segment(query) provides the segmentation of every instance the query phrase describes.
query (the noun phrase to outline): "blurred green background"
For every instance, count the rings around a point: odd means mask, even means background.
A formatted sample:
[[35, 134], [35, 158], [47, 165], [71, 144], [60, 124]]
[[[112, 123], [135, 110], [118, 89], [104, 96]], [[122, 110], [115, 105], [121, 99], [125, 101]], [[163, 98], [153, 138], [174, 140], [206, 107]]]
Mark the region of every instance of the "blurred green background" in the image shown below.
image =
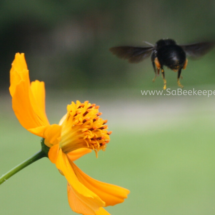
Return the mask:
[[[130, 1], [126, 0], [56, 1], [27, 1], [23, 0], [17, 1], [5, 0], [0, 2], [0, 136], [0, 176], [39, 150], [40, 138], [28, 133], [18, 122], [11, 107], [11, 99], [8, 91], [10, 66], [16, 52], [25, 52], [32, 81], [37, 79], [46, 83], [47, 113], [50, 123], [57, 123], [66, 111], [66, 105], [73, 100], [88, 101], [100, 105], [103, 118], [108, 119], [109, 130], [113, 131], [106, 152], [100, 152], [97, 159], [94, 153], [85, 156], [76, 162], [82, 170], [94, 178], [128, 188], [131, 192], [123, 204], [107, 208], [111, 214], [184, 215], [208, 215], [215, 214], [215, 168], [214, 143], [215, 107], [214, 96], [141, 96], [141, 90], [162, 89], [163, 85], [162, 78], [158, 77], [155, 83], [152, 83], [153, 74], [150, 59], [138, 64], [130, 64], [113, 56], [108, 50], [111, 46], [122, 45], [144, 45], [143, 40], [153, 43], [162, 38], [173, 38], [180, 44], [192, 43], [203, 39], [212, 38], [215, 34], [215, 1], [205, 1], [183, 0], [179, 1], [161, 0], [144, 1], [136, 0]], [[19, 214], [43, 215], [74, 214], [68, 206], [66, 191], [66, 181], [49, 160], [44, 158], [20, 172], [0, 186], [0, 214], [10, 215]], [[197, 61], [189, 60], [187, 69], [182, 72], [184, 89], [215, 90], [215, 60], [215, 49]], [[167, 87], [177, 90], [176, 73], [166, 69]]]

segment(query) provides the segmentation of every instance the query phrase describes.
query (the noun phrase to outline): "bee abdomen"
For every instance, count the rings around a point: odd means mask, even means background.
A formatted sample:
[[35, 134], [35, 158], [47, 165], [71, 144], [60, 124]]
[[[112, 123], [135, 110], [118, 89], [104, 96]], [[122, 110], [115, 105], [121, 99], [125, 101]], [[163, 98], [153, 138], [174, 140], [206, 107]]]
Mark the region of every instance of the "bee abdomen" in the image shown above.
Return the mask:
[[171, 69], [175, 70], [183, 67], [184, 64], [186, 59], [186, 55], [182, 48], [180, 46], [174, 45], [168, 45], [170, 46], [165, 46], [165, 47], [158, 50], [157, 55], [159, 61], [162, 66], [164, 65], [170, 68]]

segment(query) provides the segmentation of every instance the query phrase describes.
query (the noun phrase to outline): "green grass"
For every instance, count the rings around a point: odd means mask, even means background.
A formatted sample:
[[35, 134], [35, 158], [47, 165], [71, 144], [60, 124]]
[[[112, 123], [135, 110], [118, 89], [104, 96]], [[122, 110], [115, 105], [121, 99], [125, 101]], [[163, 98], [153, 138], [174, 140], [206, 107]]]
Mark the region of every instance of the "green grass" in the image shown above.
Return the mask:
[[[124, 126], [119, 123], [111, 123], [113, 132], [111, 136], [111, 140], [105, 152], [99, 152], [99, 156], [97, 159], [94, 153], [85, 156], [76, 162], [79, 167], [90, 176], [99, 180], [119, 185], [128, 188], [131, 192], [125, 202], [116, 206], [106, 208], [112, 215], [136, 214], [159, 215], [208, 215], [215, 214], [215, 171], [214, 114], [203, 110], [190, 114], [189, 109], [188, 113], [182, 120], [181, 115], [177, 115], [172, 123], [168, 125], [168, 120], [158, 121], [154, 120], [154, 125], [146, 129], [140, 125], [132, 126]], [[31, 165], [14, 176], [0, 186], [0, 213], [5, 215], [24, 214], [36, 215], [40, 214], [44, 215], [75, 214], [70, 209], [67, 201], [66, 186], [66, 180], [58, 171], [55, 167], [47, 158], [43, 159]], [[2, 112], [0, 116], [1, 120], [0, 129], [0, 174], [3, 174], [20, 162], [29, 157], [39, 150], [40, 146], [40, 139], [24, 130], [9, 110], [9, 113]]]

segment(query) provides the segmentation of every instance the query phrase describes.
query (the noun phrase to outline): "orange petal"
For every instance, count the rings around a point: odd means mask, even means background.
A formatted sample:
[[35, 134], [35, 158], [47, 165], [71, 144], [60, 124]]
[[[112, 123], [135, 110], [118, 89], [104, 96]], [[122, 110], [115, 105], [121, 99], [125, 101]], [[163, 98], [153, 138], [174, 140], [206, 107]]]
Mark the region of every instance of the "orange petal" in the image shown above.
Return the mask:
[[30, 90], [29, 94], [31, 103], [35, 113], [40, 117], [43, 122], [48, 122], [48, 121], [47, 117], [45, 113], [45, 86], [44, 82], [41, 82], [37, 80], [33, 82], [31, 82]]
[[16, 89], [12, 98], [12, 105], [14, 112], [20, 123], [24, 128], [29, 129], [41, 126], [47, 125], [49, 124], [46, 120], [45, 122], [41, 120], [41, 118], [35, 113], [30, 101], [28, 88], [25, 86], [28, 84], [23, 81], [21, 81], [16, 87]]
[[[82, 148], [84, 149], [79, 149], [71, 152], [67, 154], [68, 159], [71, 161], [77, 160], [77, 159], [86, 154], [91, 152], [93, 150]], [[56, 161], [58, 154], [59, 148], [59, 144], [55, 144], [57, 145], [52, 146], [49, 151], [48, 156], [49, 158], [52, 163], [56, 163]]]
[[30, 83], [29, 78], [29, 73], [25, 59], [24, 54], [17, 53], [13, 62], [12, 65], [10, 72], [10, 86], [9, 90], [12, 97], [15, 91], [16, 85], [20, 83], [21, 81], [25, 81], [29, 87]]
[[45, 144], [49, 147], [50, 147], [59, 143], [61, 138], [61, 133], [62, 127], [60, 125], [55, 124], [51, 125], [47, 126], [47, 127], [44, 131]]
[[23, 70], [28, 70], [26, 60], [25, 62], [25, 57], [24, 53], [16, 53], [15, 56], [15, 58], [12, 64], [12, 68], [13, 66], [16, 70], [20, 71]]
[[96, 215], [109, 215], [111, 214], [107, 212], [104, 208], [100, 208], [97, 212], [96, 210]]
[[33, 82], [30, 87], [29, 73], [27, 67], [27, 65], [25, 61], [24, 54], [17, 53], [15, 56], [10, 73], [10, 91], [12, 98], [12, 106], [16, 116], [21, 124], [24, 128], [29, 129], [49, 125], [49, 123], [45, 113], [45, 92], [44, 83], [39, 81]]
[[70, 161], [74, 161], [78, 159], [84, 155], [91, 152], [93, 150], [85, 148], [81, 148], [76, 150], [75, 150], [68, 153], [67, 152], [67, 156]]
[[[96, 211], [95, 213], [94, 207], [93, 209], [89, 201], [90, 200], [85, 201], [80, 194], [76, 192], [70, 184], [68, 184], [67, 187], [67, 191], [69, 204], [72, 210], [83, 215], [97, 215]], [[100, 213], [98, 214], [99, 215], [100, 215]], [[102, 215], [102, 212], [101, 214]]]
[[45, 126], [41, 126], [29, 129], [27, 130], [30, 132], [34, 134], [43, 138], [45, 137], [44, 134], [44, 132], [47, 128], [48, 127], [51, 125], [47, 125]]
[[78, 179], [83, 185], [87, 187], [99, 196], [106, 204], [106, 206], [113, 205], [123, 202], [125, 198], [126, 198], [130, 191], [124, 188], [114, 185], [102, 182], [101, 182], [90, 177], [83, 172], [73, 163], [71, 163], [72, 166]]
[[48, 156], [49, 158], [52, 163], [56, 163], [59, 150], [59, 144], [57, 144], [53, 146], [49, 149]]
[[[72, 188], [72, 190], [70, 189], [68, 194], [70, 198], [72, 198], [70, 202], [77, 200], [77, 202], [81, 202], [93, 211], [96, 211], [101, 207], [105, 206], [105, 203], [94, 193], [89, 189], [82, 184], [77, 178], [71, 165], [67, 157], [62, 151], [63, 150], [59, 149], [58, 154], [56, 161], [56, 166], [62, 173], [66, 178], [68, 182]], [[69, 205], [71, 206], [72, 210], [79, 213], [86, 214], [85, 212], [85, 208], [79, 208], [77, 209], [74, 204]]]

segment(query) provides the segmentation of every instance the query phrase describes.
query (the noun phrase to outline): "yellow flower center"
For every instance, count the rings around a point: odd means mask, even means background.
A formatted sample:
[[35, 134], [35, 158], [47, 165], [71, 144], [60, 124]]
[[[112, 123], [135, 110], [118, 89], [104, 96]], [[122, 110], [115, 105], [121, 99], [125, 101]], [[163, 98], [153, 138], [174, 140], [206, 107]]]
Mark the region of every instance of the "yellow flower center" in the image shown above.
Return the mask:
[[107, 120], [103, 120], [103, 119], [99, 117], [102, 113], [100, 113], [98, 109], [100, 107], [93, 104], [91, 104], [87, 101], [81, 104], [78, 100], [76, 103], [72, 102], [71, 104], [67, 106], [67, 113], [60, 122], [62, 126], [61, 138], [60, 145], [64, 153], [68, 153], [71, 151], [81, 148], [87, 148], [95, 150], [96, 154], [100, 149], [105, 150], [106, 146], [110, 139], [109, 135], [113, 132], [107, 132]]

